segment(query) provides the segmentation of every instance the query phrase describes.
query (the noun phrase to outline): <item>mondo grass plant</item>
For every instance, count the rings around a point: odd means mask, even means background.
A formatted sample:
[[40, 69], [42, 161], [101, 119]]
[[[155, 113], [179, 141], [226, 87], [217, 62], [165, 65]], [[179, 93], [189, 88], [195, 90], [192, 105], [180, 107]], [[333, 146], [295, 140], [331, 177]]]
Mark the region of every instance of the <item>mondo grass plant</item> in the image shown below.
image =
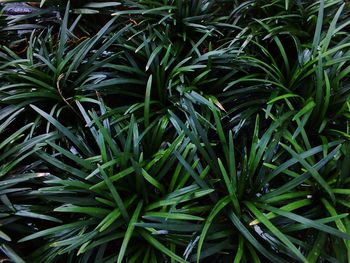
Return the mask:
[[341, 0], [299, 1], [160, 0], [95, 1], [37, 1], [31, 14], [10, 14], [5, 10], [12, 1], [0, 1], [0, 259], [5, 262], [102, 262], [117, 263], [216, 262], [220, 263], [299, 262], [350, 262], [350, 125], [350, 52], [349, 36], [350, 3]]

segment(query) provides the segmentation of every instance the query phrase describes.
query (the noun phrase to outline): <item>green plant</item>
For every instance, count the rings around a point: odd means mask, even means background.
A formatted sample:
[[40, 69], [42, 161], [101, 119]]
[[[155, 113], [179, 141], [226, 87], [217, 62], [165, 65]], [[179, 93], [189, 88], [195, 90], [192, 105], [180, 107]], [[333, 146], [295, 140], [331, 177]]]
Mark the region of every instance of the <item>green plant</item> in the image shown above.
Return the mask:
[[[90, 27], [85, 18], [102, 17], [80, 7], [80, 3], [68, 3], [61, 20], [30, 31], [26, 54], [18, 54], [13, 45], [2, 45], [0, 55], [0, 221], [0, 251], [13, 262], [236, 262], [350, 262], [349, 179], [349, 54], [348, 33], [349, 3], [338, 0], [304, 1], [205, 1], [130, 1], [93, 4], [109, 17]], [[43, 5], [60, 11], [63, 5], [41, 1]], [[24, 22], [15, 18], [12, 25]]]

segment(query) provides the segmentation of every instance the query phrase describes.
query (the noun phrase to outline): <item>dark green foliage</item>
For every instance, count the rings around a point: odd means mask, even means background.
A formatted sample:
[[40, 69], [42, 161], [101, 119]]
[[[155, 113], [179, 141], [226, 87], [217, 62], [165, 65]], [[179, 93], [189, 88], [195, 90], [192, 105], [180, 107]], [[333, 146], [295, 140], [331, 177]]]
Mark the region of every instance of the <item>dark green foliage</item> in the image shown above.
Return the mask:
[[1, 48], [0, 56], [0, 250], [4, 257], [14, 262], [269, 262], [350, 262], [350, 192], [349, 71], [349, 3], [340, 0], [310, 1], [191, 1], [171, 0], [155, 1], [144, 0], [115, 2], [39, 1], [45, 8], [23, 16], [0, 15]]

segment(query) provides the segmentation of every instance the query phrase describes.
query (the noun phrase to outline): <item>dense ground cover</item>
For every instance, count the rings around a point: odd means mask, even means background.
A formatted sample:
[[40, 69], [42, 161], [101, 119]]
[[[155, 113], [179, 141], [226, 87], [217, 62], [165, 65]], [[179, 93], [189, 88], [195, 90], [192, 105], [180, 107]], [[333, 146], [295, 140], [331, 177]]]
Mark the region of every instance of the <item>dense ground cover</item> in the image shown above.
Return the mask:
[[54, 1], [40, 1], [44, 8], [31, 4], [20, 10], [8, 5], [1, 5], [0, 31], [0, 258], [18, 262], [309, 262], [350, 262], [350, 143], [350, 78], [350, 3], [339, 0], [304, 1], [232, 0], [127, 0], [118, 2]]

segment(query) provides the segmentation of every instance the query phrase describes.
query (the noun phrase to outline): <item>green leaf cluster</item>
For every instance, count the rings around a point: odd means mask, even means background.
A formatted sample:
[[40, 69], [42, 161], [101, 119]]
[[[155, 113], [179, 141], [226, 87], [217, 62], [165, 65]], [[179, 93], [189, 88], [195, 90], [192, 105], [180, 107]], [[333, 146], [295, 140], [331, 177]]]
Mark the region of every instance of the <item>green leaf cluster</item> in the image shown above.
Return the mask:
[[349, 32], [350, 4], [342, 0], [301, 1], [276, 0], [242, 1], [124, 0], [120, 1], [38, 1], [43, 8], [29, 15], [10, 16], [4, 12], [0, 15], [0, 80], [0, 250], [1, 256], [14, 262], [142, 262], [146, 263], [179, 262], [350, 262], [350, 140], [350, 37]]

